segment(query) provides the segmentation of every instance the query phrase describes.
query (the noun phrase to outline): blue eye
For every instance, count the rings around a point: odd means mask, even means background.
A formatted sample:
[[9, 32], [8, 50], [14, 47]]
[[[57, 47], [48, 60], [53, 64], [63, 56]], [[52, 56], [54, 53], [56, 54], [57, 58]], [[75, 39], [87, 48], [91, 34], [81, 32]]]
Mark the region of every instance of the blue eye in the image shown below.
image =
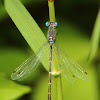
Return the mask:
[[59, 25], [57, 24], [59, 23], [55, 22], [55, 26]]
[[47, 26], [49, 26], [49, 22], [48, 21], [44, 24]]

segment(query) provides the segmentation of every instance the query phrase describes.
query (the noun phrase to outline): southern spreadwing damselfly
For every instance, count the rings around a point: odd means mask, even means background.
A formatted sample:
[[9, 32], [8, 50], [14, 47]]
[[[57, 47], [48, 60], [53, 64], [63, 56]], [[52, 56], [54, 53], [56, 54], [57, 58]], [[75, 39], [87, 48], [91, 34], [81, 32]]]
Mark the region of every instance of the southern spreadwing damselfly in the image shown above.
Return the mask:
[[[57, 62], [55, 62], [58, 69], [59, 69], [58, 71], [58, 75], [60, 72], [62, 76], [63, 75], [66, 79], [67, 80], [72, 83], [75, 81], [75, 76], [76, 76], [81, 79], [84, 80], [88, 80], [88, 75], [86, 71], [78, 64], [63, 51], [55, 42], [56, 32], [55, 27], [56, 29], [57, 23], [58, 22], [51, 22], [47, 21], [45, 25], [49, 27], [47, 34], [48, 32], [47, 37], [48, 41], [38, 50], [36, 54], [34, 54], [30, 57], [17, 68], [14, 70], [11, 76], [11, 79], [14, 80], [22, 80], [31, 74], [31, 72], [35, 71], [39, 64], [39, 62], [42, 58], [43, 60], [43, 56], [46, 49], [48, 47], [50, 51], [49, 52], [50, 55], [47, 63], [48, 63], [49, 71], [49, 75], [48, 92], [48, 100], [51, 100], [51, 75], [54, 74], [54, 71], [52, 71], [52, 63], [53, 65], [52, 61], [53, 59]], [[55, 58], [53, 58], [54, 56]], [[52, 55], [53, 54], [55, 55]], [[56, 57], [55, 56], [56, 54]]]

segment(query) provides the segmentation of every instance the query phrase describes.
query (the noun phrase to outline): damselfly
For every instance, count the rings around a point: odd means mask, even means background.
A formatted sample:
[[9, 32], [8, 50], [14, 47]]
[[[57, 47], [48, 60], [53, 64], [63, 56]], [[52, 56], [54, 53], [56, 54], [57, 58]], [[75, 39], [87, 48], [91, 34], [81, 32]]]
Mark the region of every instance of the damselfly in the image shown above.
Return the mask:
[[[57, 72], [58, 74], [61, 73], [66, 79], [67, 80], [72, 83], [75, 81], [75, 76], [76, 76], [81, 79], [84, 80], [88, 80], [88, 76], [86, 71], [78, 64], [65, 53], [55, 42], [56, 32], [55, 27], [56, 29], [57, 23], [58, 22], [48, 22], [47, 20], [46, 25], [47, 26], [49, 26], [48, 32], [47, 36], [48, 40], [37, 52], [38, 53], [34, 54], [30, 57], [17, 68], [13, 72], [11, 76], [12, 81], [13, 80], [17, 80], [21, 79], [21, 80], [25, 78], [30, 75], [31, 72], [35, 71], [38, 65], [39, 60], [43, 59], [43, 56], [46, 51], [45, 51], [47, 47], [48, 47], [50, 51], [49, 54], [50, 54], [48, 62], [46, 62], [49, 67], [49, 75], [48, 92], [48, 100], [51, 100], [51, 74], [55, 74], [56, 72], [54, 70], [56, 65], [58, 70]], [[53, 66], [55, 67], [51, 67], [52, 66]], [[53, 68], [53, 70], [51, 69]]]

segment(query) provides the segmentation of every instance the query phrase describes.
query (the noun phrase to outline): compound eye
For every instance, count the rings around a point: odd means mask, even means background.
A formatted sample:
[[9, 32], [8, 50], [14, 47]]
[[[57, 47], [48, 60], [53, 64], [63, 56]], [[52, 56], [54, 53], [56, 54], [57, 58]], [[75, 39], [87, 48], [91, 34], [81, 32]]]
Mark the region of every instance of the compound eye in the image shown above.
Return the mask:
[[55, 26], [59, 25], [57, 24], [59, 23], [55, 22]]
[[48, 25], [50, 24], [48, 20], [45, 24], [46, 26], [50, 26]]

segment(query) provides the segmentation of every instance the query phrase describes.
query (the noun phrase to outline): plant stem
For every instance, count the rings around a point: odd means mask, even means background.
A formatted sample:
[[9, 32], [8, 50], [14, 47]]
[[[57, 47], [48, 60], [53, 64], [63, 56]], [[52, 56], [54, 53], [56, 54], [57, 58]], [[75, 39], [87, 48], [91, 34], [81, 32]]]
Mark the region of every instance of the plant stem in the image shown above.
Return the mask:
[[[61, 74], [59, 73], [58, 75], [59, 69], [58, 67], [55, 67], [54, 70], [51, 70], [56, 74], [52, 74], [55, 76], [56, 90], [56, 97], [57, 99], [55, 100], [62, 100], [62, 91], [61, 78]], [[48, 0], [49, 14], [50, 23], [51, 22], [55, 22], [56, 18], [55, 20], [55, 13], [54, 0]]]
[[56, 85], [56, 89], [57, 93], [56, 91], [57, 95], [57, 100], [62, 100], [62, 88], [61, 79], [61, 75], [57, 76], [55, 76], [55, 79], [56, 83], [55, 81]]
[[54, 0], [48, 0], [49, 13], [49, 16], [50, 22], [55, 22], [55, 9], [54, 4]]

